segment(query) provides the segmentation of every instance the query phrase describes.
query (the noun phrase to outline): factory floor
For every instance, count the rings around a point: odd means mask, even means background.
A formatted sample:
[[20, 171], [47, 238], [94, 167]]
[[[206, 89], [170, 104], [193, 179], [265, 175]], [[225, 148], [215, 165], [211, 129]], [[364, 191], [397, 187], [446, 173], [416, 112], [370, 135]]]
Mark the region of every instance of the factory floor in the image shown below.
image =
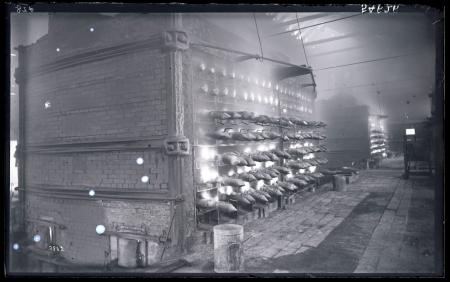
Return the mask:
[[[434, 255], [435, 251], [434, 232], [434, 181], [428, 177], [412, 177], [407, 180], [402, 178], [402, 159], [387, 159], [379, 169], [361, 171], [359, 179], [355, 182], [347, 185], [345, 191], [333, 191], [330, 186], [323, 187], [315, 192], [307, 192], [286, 210], [274, 211], [266, 218], [253, 221], [244, 226], [244, 272], [249, 273], [433, 273], [435, 268]], [[190, 266], [177, 269], [174, 273], [210, 273], [214, 271], [213, 244], [200, 246], [185, 259], [190, 262]]]

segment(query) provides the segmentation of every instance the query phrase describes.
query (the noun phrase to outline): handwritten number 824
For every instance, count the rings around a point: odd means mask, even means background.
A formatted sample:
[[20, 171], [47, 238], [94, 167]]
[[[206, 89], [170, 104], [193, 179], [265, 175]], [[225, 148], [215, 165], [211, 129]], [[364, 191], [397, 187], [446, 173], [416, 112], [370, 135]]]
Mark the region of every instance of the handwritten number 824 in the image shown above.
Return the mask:
[[28, 6], [16, 5], [16, 9], [17, 13], [22, 13], [33, 12], [34, 10], [33, 8]]

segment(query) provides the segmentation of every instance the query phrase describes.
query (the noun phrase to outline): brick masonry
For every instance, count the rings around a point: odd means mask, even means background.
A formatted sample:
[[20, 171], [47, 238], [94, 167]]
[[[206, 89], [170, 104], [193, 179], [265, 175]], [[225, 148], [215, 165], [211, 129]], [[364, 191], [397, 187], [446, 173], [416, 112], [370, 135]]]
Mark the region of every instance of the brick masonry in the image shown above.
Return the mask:
[[[168, 189], [168, 157], [161, 151], [154, 150], [152, 151], [126, 152], [111, 152], [105, 153], [101, 152], [69, 154], [63, 154], [41, 155], [36, 154], [28, 156], [27, 163], [27, 172], [26, 177], [29, 186], [38, 185], [57, 185], [69, 187], [73, 186], [85, 186], [94, 189], [100, 188], [121, 189], [125, 189], [129, 188], [155, 190]], [[149, 183], [144, 183], [140, 180], [144, 175], [149, 177]], [[137, 164], [136, 159], [141, 157], [144, 161], [142, 165]]]
[[[170, 190], [168, 178], [169, 160], [162, 148], [108, 152], [83, 152], [84, 143], [112, 142], [119, 140], [163, 139], [167, 134], [167, 121], [166, 54], [160, 48], [122, 54], [108, 59], [96, 60], [37, 75], [19, 76], [20, 92], [25, 98], [25, 142], [28, 148], [34, 145], [50, 147], [54, 144], [66, 144], [77, 147], [81, 152], [56, 154], [27, 154], [25, 174], [27, 189], [36, 186], [72, 190], [81, 187], [114, 190], [139, 189], [153, 191]], [[99, 236], [94, 229], [100, 224], [113, 231], [114, 226], [123, 225], [132, 228], [144, 228], [147, 235], [159, 236], [168, 231], [173, 207], [166, 202], [154, 201], [106, 201], [63, 199], [26, 194], [26, 218], [31, 219], [51, 218], [56, 223], [65, 225], [66, 229], [58, 231], [56, 240], [64, 249], [63, 256], [70, 261], [81, 264], [102, 265], [109, 259], [104, 255], [110, 249], [108, 236]], [[36, 43], [26, 47], [23, 56], [25, 64], [20, 66], [24, 72], [30, 74], [34, 68], [89, 51], [116, 46], [125, 43], [148, 38], [160, 32], [165, 23], [158, 17], [126, 16], [111, 17], [87, 16], [63, 17], [57, 15], [50, 18], [49, 28], [50, 32]], [[52, 224], [29, 222], [27, 239], [31, 243], [32, 235], [39, 229], [43, 230]], [[141, 166], [135, 162], [140, 156], [145, 161]], [[141, 181], [141, 176], [149, 176], [148, 184]], [[91, 25], [96, 32], [88, 32]], [[45, 107], [45, 102], [50, 102], [50, 107]]]
[[[57, 59], [87, 51], [105, 48], [148, 38], [156, 33], [158, 33], [167, 26], [167, 14], [152, 14], [151, 16], [144, 14], [127, 14], [129, 13], [118, 14], [113, 17], [87, 13], [82, 14], [76, 13], [54, 13], [49, 15], [49, 33], [32, 44], [26, 56], [30, 67], [39, 66]], [[94, 27], [94, 32], [90, 32], [90, 27]], [[57, 47], [60, 51], [56, 52]]]
[[[112, 17], [85, 15], [50, 15], [49, 34], [24, 49], [21, 55], [24, 63], [17, 76], [21, 94], [24, 98], [25, 148], [74, 146], [82, 151], [89, 144], [99, 144], [103, 142], [151, 140], [162, 140], [167, 137], [169, 108], [167, 104], [168, 89], [168, 53], [161, 48], [141, 50], [137, 52], [122, 53], [110, 58], [96, 59], [57, 70], [34, 74], [34, 69], [73, 57], [83, 53], [148, 39], [161, 33], [168, 25], [168, 15], [130, 15], [123, 14]], [[168, 172], [171, 168], [171, 160], [160, 147], [150, 149], [101, 152], [70, 152], [54, 154], [27, 153], [25, 170], [26, 188], [37, 186], [71, 190], [80, 187], [115, 190], [138, 189], [153, 191], [168, 190], [170, 195], [175, 196], [178, 187], [171, 187]], [[117, 201], [105, 201], [62, 199], [26, 194], [26, 213], [29, 218], [51, 217], [56, 222], [67, 226], [58, 236], [58, 242], [65, 247], [64, 257], [74, 262], [101, 265], [106, 261], [104, 253], [109, 249], [107, 237], [95, 234], [95, 225], [104, 223], [108, 229], [121, 224], [137, 227], [144, 226], [148, 233], [157, 236], [167, 229], [174, 209], [165, 202], [150, 201], [143, 203], [125, 200]], [[186, 16], [183, 20], [183, 28], [188, 32], [190, 39], [235, 49], [251, 45], [229, 32], [197, 16]], [[195, 139], [193, 97], [197, 94], [193, 67], [199, 56], [189, 49], [183, 55], [184, 133], [191, 141]], [[183, 215], [184, 231], [187, 247], [195, 232], [195, 199], [193, 156], [183, 157]], [[223, 52], [209, 50], [206, 54], [229, 62], [230, 55]], [[39, 225], [28, 224], [30, 236]], [[252, 62], [248, 68], [262, 67], [259, 62]], [[142, 183], [140, 178], [145, 175], [149, 177], [149, 183]], [[294, 82], [286, 81], [284, 87], [295, 87]], [[136, 163], [138, 156], [145, 160], [141, 166]], [[280, 54], [266, 51], [275, 57]], [[50, 107], [45, 107], [46, 102], [50, 102]], [[93, 26], [94, 32], [88, 31]]]
[[[158, 49], [141, 53], [135, 53], [65, 69], [29, 79], [25, 87], [27, 98], [25, 106], [26, 112], [26, 141], [31, 144], [81, 142], [96, 141], [112, 137], [126, 139], [162, 136], [167, 133], [164, 64], [164, 57]], [[52, 104], [47, 110], [44, 105], [47, 101]]]
[[[163, 230], [167, 231], [169, 226], [170, 211], [170, 207], [167, 203], [157, 202], [142, 202], [104, 201], [83, 201], [68, 199], [58, 199], [36, 196], [28, 196], [26, 205], [27, 209], [27, 218], [36, 220], [43, 219], [49, 219], [59, 224], [63, 224], [65, 229], [57, 230], [56, 237], [56, 242], [64, 248], [63, 257], [74, 263], [83, 264], [102, 265], [109, 260], [105, 256], [105, 252], [109, 252], [110, 248], [107, 236], [101, 236], [96, 233], [96, 225], [104, 225], [107, 231], [113, 231], [116, 226], [124, 225], [131, 228], [140, 228], [144, 226], [149, 235], [158, 236], [162, 235]], [[35, 224], [28, 225], [29, 240], [31, 241], [33, 235], [37, 233], [42, 234], [48, 224]]]

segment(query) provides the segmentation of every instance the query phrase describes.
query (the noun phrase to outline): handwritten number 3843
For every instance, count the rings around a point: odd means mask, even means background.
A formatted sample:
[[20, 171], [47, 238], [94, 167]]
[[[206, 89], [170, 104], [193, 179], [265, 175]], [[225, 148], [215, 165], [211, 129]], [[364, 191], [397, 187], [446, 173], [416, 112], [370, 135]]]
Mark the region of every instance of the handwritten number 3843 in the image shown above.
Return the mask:
[[56, 252], [60, 252], [64, 251], [63, 246], [53, 245], [49, 245], [48, 248], [51, 251]]

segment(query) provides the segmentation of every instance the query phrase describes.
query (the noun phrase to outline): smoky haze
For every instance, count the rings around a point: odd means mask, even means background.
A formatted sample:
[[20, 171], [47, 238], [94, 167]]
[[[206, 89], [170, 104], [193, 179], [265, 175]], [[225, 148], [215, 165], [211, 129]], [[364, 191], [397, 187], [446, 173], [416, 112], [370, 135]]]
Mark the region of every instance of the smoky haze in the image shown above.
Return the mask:
[[[357, 98], [358, 103], [369, 105], [371, 114], [387, 114], [392, 122], [407, 122], [405, 115], [411, 120], [422, 120], [430, 115], [430, 99], [428, 95], [433, 92], [435, 52], [433, 26], [430, 20], [423, 13], [386, 14], [372, 15], [366, 14], [302, 30], [302, 34], [305, 52], [302, 47], [302, 43], [292, 33], [276, 34], [288, 30], [298, 28], [295, 13], [255, 13], [264, 56], [282, 59], [291, 63], [300, 65], [309, 63], [315, 72], [318, 96], [318, 100], [326, 100], [337, 95], [350, 94]], [[260, 54], [259, 40], [253, 14], [249, 13], [230, 13], [226, 14], [208, 13], [201, 16], [226, 30], [238, 33], [247, 42], [232, 42], [234, 48], [254, 54]], [[355, 15], [354, 13], [297, 13], [301, 28], [328, 21]], [[328, 69], [325, 68], [397, 56], [402, 57]]]
[[[224, 33], [223, 41], [235, 49], [254, 54], [260, 54], [261, 48], [265, 56], [299, 65], [308, 64], [313, 68], [317, 85], [318, 101], [348, 94], [357, 99], [358, 103], [368, 105], [371, 113], [388, 115], [391, 122], [407, 122], [424, 119], [430, 115], [430, 100], [429, 95], [433, 90], [435, 54], [433, 25], [424, 13], [365, 14], [325, 24], [314, 26], [319, 23], [355, 15], [355, 13], [297, 13], [299, 23], [294, 13], [203, 13], [189, 15], [198, 15], [223, 29]], [[21, 44], [31, 44], [48, 32], [48, 14], [44, 13], [12, 14], [11, 33], [11, 48]], [[241, 42], [227, 42], [226, 31], [236, 33], [245, 39]], [[302, 30], [303, 47], [298, 35], [291, 32], [278, 34], [287, 30], [295, 30], [300, 24], [301, 28], [313, 26]], [[405, 55], [397, 58], [364, 63], [359, 62], [397, 56]], [[17, 67], [12, 59], [11, 69]], [[340, 65], [355, 64], [348, 66]]]

